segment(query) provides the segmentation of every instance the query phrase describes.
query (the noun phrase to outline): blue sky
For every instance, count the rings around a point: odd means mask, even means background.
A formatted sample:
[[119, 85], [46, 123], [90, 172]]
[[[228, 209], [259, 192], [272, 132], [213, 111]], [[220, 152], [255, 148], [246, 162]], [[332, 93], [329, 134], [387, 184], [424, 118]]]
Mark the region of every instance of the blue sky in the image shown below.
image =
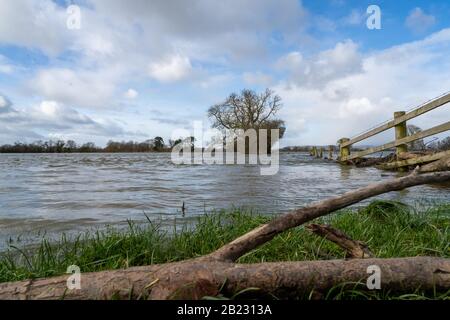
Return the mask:
[[[232, 0], [226, 2], [193, 0], [188, 7], [185, 1], [141, 0], [98, 0], [66, 1], [0, 0], [0, 143], [49, 139], [73, 139], [80, 142], [92, 141], [102, 146], [109, 140], [145, 140], [161, 134], [167, 141], [175, 129], [192, 129], [192, 121], [203, 120], [206, 128], [209, 124], [205, 116], [208, 107], [225, 99], [228, 94], [246, 88], [262, 90], [268, 86], [283, 98], [283, 107], [278, 116], [286, 121], [287, 131], [282, 145], [334, 144], [338, 138], [352, 135], [391, 117], [394, 111], [409, 109], [427, 100], [450, 90], [450, 3], [446, 1], [363, 1]], [[415, 124], [427, 128], [442, 122], [442, 118], [449, 115], [447, 106], [417, 120]], [[376, 4], [381, 10], [381, 30], [369, 30], [366, 25], [367, 7]], [[73, 17], [66, 10], [70, 4], [80, 7], [80, 29], [69, 29], [66, 22]], [[386, 141], [391, 133], [374, 139]]]

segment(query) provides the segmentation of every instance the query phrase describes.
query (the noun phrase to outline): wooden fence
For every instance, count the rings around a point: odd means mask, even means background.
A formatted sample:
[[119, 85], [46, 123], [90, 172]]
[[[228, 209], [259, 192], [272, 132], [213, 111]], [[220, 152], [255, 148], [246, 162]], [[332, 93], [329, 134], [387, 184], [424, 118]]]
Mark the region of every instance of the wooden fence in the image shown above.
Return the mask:
[[[396, 155], [407, 152], [407, 144], [414, 141], [450, 130], [450, 120], [444, 123], [434, 127], [416, 133], [408, 136], [407, 129], [407, 121], [444, 105], [450, 102], [450, 92], [433, 99], [409, 112], [399, 111], [394, 113], [394, 119], [367, 131], [351, 139], [347, 138], [342, 138], [338, 141], [340, 150], [339, 157], [339, 161], [347, 161], [363, 157], [374, 153], [393, 148], [396, 148]], [[356, 143], [395, 127], [395, 140], [377, 147], [372, 147], [355, 153], [351, 153], [351, 146]], [[425, 156], [407, 160], [394, 162], [387, 165], [393, 168], [417, 164], [438, 159], [450, 153], [447, 151], [432, 155]]]

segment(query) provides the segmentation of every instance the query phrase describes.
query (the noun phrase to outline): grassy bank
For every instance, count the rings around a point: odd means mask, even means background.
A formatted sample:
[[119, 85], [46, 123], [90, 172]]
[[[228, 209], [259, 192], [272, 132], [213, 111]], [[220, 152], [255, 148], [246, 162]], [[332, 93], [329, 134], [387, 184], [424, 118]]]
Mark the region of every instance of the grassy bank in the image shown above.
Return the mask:
[[[79, 266], [82, 272], [96, 271], [177, 261], [206, 254], [257, 226], [269, 220], [267, 216], [236, 210], [206, 215], [198, 219], [196, 228], [185, 227], [175, 233], [163, 231], [157, 224], [152, 223], [137, 225], [130, 222], [127, 231], [110, 228], [104, 231], [88, 233], [70, 239], [64, 236], [57, 242], [42, 241], [41, 245], [33, 250], [13, 247], [0, 255], [0, 282], [21, 280], [30, 278], [47, 277], [65, 273], [67, 267], [74, 264]], [[354, 239], [364, 241], [378, 258], [401, 257], [424, 255], [431, 256], [450, 257], [450, 204], [437, 206], [420, 211], [399, 203], [375, 201], [366, 207], [356, 210], [344, 210], [314, 222], [327, 223], [345, 232]], [[293, 261], [344, 258], [344, 252], [335, 245], [309, 233], [302, 226], [276, 237], [274, 240], [241, 258], [238, 262], [245, 263], [275, 261]], [[335, 288], [326, 298], [450, 298], [450, 293], [425, 293], [418, 291], [405, 296], [396, 296], [386, 292], [374, 292], [369, 294], [353, 291], [345, 291]]]

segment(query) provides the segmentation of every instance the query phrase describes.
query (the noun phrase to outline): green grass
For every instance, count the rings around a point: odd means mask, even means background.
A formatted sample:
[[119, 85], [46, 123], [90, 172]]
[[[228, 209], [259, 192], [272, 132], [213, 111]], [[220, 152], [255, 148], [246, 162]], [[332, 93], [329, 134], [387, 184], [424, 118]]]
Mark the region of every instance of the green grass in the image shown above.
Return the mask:
[[[198, 219], [195, 228], [186, 226], [174, 232], [166, 232], [158, 225], [150, 222], [138, 225], [129, 221], [128, 230], [120, 230], [110, 227], [105, 230], [85, 233], [75, 238], [62, 236], [60, 240], [50, 242], [44, 238], [37, 248], [20, 248], [11, 246], [8, 250], [0, 254], [0, 282], [14, 281], [32, 278], [48, 277], [65, 273], [68, 265], [78, 265], [82, 272], [97, 271], [177, 261], [204, 255], [261, 224], [269, 221], [270, 217], [253, 213], [235, 210], [230, 212], [222, 212], [205, 215]], [[356, 210], [342, 210], [335, 214], [313, 221], [317, 223], [327, 223], [343, 231], [354, 239], [364, 241], [376, 256], [381, 258], [419, 256], [429, 256], [450, 257], [450, 204], [435, 206], [426, 210], [417, 210], [401, 203], [386, 201], [375, 201], [366, 207]], [[277, 261], [294, 261], [344, 258], [344, 252], [337, 246], [310, 233], [301, 226], [280, 235], [268, 243], [242, 257], [239, 262], [244, 263]], [[413, 292], [403, 296], [397, 296], [388, 292], [378, 292], [368, 293], [357, 290], [344, 290], [339, 286], [330, 291], [324, 298], [341, 299], [366, 298], [377, 299], [450, 299], [450, 293], [435, 292], [433, 293]]]

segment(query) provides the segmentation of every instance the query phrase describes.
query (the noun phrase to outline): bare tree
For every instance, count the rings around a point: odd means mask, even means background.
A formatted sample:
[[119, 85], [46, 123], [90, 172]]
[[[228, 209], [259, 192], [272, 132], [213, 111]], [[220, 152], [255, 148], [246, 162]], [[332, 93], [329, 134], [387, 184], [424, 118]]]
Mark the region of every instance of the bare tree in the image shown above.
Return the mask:
[[439, 149], [443, 151], [448, 150], [450, 150], [450, 137], [447, 137], [443, 139], [439, 142], [438, 147]]
[[[239, 94], [233, 93], [223, 102], [210, 107], [208, 111], [208, 117], [213, 120], [212, 127], [221, 130], [229, 130], [235, 133], [240, 129], [245, 131], [251, 129], [259, 130], [260, 129], [266, 129], [268, 133], [267, 142], [267, 151], [271, 153], [272, 142], [274, 143], [283, 137], [286, 129], [284, 121], [276, 118], [276, 114], [280, 109], [282, 105], [281, 98], [270, 89], [266, 89], [263, 93], [259, 94], [251, 90], [245, 89]], [[279, 129], [279, 135], [272, 140], [271, 129]], [[246, 147], [246, 153], [250, 152], [248, 144]], [[257, 148], [259, 151], [259, 136]]]
[[154, 138], [154, 144], [155, 150], [161, 150], [163, 149], [165, 144], [163, 138], [158, 136]]
[[232, 130], [241, 129], [245, 130], [250, 129], [272, 129], [275, 127], [284, 131], [284, 121], [274, 118], [276, 114], [281, 108], [281, 98], [270, 89], [266, 89], [263, 93], [259, 94], [251, 90], [245, 89], [239, 95], [235, 93], [231, 94], [224, 102], [215, 105], [209, 108], [208, 113], [209, 118], [213, 120], [213, 127], [221, 130], [225, 129]]
[[[425, 150], [426, 147], [423, 139], [421, 139], [408, 143], [408, 149], [410, 149], [412, 151], [420, 151]], [[423, 130], [419, 127], [414, 125], [409, 124], [411, 125], [407, 125], [407, 132], [408, 136], [409, 136], [413, 135], [422, 131]]]

